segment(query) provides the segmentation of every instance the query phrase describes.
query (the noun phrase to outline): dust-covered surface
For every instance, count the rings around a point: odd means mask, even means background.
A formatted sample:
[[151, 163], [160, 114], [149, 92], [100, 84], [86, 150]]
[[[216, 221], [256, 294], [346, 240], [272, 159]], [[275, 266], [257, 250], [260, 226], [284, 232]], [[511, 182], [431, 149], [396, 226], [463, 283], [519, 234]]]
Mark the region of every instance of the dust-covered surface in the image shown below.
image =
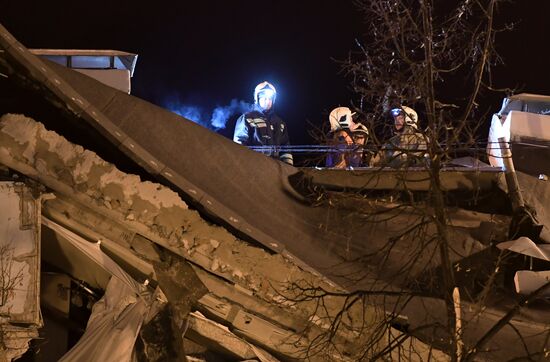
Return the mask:
[[150, 233], [162, 241], [175, 252], [193, 261], [197, 257], [198, 264], [204, 264], [200, 260], [208, 259], [211, 264], [206, 267], [251, 290], [260, 291], [267, 288], [268, 282], [266, 278], [269, 274], [271, 283], [303, 278], [310, 280], [317, 279], [278, 255], [274, 255], [261, 248], [255, 247], [236, 238], [224, 228], [209, 223], [202, 219], [196, 211], [190, 210], [177, 194], [164, 186], [146, 181], [142, 182], [138, 176], [125, 174], [112, 165], [102, 160], [94, 153], [72, 144], [62, 137], [45, 129], [43, 125], [21, 115], [4, 115], [0, 120], [0, 154], [5, 164], [16, 162], [24, 171], [33, 170], [30, 176], [35, 176], [53, 189], [60, 186], [78, 196], [80, 200], [88, 200], [90, 207], [117, 216], [117, 220], [122, 220], [132, 223], [145, 225]]
[[39, 300], [40, 268], [40, 235], [39, 221], [36, 208], [37, 204], [30, 191], [23, 183], [5, 181], [0, 183], [0, 350], [0, 362], [10, 361], [19, 357], [28, 350], [30, 339], [38, 338], [38, 330], [42, 325]]
[[[154, 248], [147, 247], [147, 239], [183, 257], [212, 274], [238, 286], [254, 297], [283, 308], [300, 319], [307, 320], [311, 327], [325, 329], [329, 326], [327, 317], [341, 308], [343, 297], [323, 297], [323, 308], [318, 308], [317, 300], [307, 299], [301, 303], [290, 299], [301, 291], [296, 289], [288, 290], [288, 286], [319, 287], [336, 292], [335, 287], [318, 276], [303, 270], [287, 258], [240, 240], [223, 228], [206, 222], [196, 211], [190, 210], [177, 194], [162, 185], [141, 181], [137, 176], [124, 174], [89, 151], [70, 143], [60, 136], [47, 130], [39, 123], [20, 115], [5, 115], [0, 120], [0, 163], [36, 179], [59, 195], [58, 199], [44, 203], [46, 212], [57, 211], [67, 219], [88, 228], [121, 236], [115, 240], [150, 262], [156, 258]], [[502, 238], [508, 221], [506, 217], [449, 208], [448, 213], [452, 227], [449, 232], [453, 243], [453, 261], [482, 252], [489, 242]], [[371, 224], [377, 239], [383, 240], [423, 214], [417, 210], [401, 206], [385, 214], [393, 216], [387, 221], [365, 219], [365, 231]], [[333, 212], [365, 211], [380, 209], [380, 205], [366, 207], [367, 200], [332, 199]], [[352, 243], [338, 250], [343, 258], [352, 258], [353, 254], [375, 249], [377, 245]], [[349, 344], [348, 351], [357, 351], [367, 333], [357, 334], [351, 328], [340, 333]], [[430, 246], [417, 256], [418, 265], [428, 270], [437, 266], [438, 261]], [[397, 255], [402, 261], [415, 252], [415, 245], [402, 243], [392, 250], [391, 255]], [[372, 308], [368, 309], [365, 318], [350, 318], [350, 323], [367, 321], [367, 325], [384, 316]], [[362, 275], [384, 271], [375, 264], [369, 266], [359, 262], [358, 267], [363, 267]], [[361, 305], [355, 305], [350, 311], [350, 315], [360, 315], [365, 311]], [[388, 263], [388, 272], [399, 273], [399, 265]], [[343, 228], [354, 225], [342, 224]], [[89, 214], [82, 210], [90, 209]]]
[[[64, 197], [75, 198], [84, 207], [88, 207], [101, 215], [110, 217], [134, 231], [143, 231], [149, 239], [235, 284], [257, 297], [274, 305], [290, 309], [292, 313], [306, 320], [312, 315], [319, 314], [318, 321], [339, 309], [344, 298], [327, 298], [326, 309], [316, 311], [315, 302], [293, 303], [283, 296], [291, 294], [287, 287], [292, 283], [300, 282], [334, 291], [334, 287], [282, 257], [238, 239], [223, 228], [206, 222], [196, 211], [189, 209], [176, 193], [161, 185], [148, 182], [141, 182], [138, 176], [124, 174], [110, 164], [103, 161], [94, 153], [72, 144], [60, 136], [45, 129], [43, 125], [21, 115], [4, 115], [0, 120], [0, 162], [31, 177], [35, 178]], [[53, 200], [45, 203], [46, 211], [50, 202], [55, 203], [59, 201]], [[94, 228], [93, 220], [89, 220], [89, 227]], [[370, 321], [376, 314], [371, 314]]]
[[35, 203], [30, 194], [30, 190], [21, 183], [7, 182], [0, 182], [0, 230], [0, 316], [8, 316], [9, 321], [15, 323], [40, 323], [38, 298], [40, 274], [40, 246], [38, 220], [35, 208]]
[[212, 349], [229, 355], [236, 360], [251, 360], [257, 358], [254, 347], [245, 341], [242, 340], [235, 335], [224, 326], [204, 318], [200, 313], [194, 312], [189, 319], [189, 335], [198, 339], [207, 340], [208, 347]]
[[8, 362], [16, 359], [22, 356], [26, 352], [29, 347], [29, 343], [32, 339], [39, 338], [38, 329], [36, 326], [30, 327], [25, 327], [3, 324], [0, 323], [0, 362]]

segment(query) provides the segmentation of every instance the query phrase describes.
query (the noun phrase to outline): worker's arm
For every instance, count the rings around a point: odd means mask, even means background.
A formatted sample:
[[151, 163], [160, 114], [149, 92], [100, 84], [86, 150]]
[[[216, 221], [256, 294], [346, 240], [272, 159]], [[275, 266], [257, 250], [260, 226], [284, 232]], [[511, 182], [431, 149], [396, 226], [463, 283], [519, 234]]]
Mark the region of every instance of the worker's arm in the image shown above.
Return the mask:
[[246, 114], [242, 114], [238, 119], [236, 123], [234, 132], [233, 141], [240, 144], [245, 145], [249, 145], [250, 139], [250, 128], [249, 124], [246, 119]]
[[[285, 125], [283, 121], [283, 126], [281, 140], [280, 146], [289, 146], [290, 144], [288, 132], [286, 125]], [[282, 152], [279, 157], [281, 161], [291, 165], [293, 165], [293, 155], [289, 152]]]

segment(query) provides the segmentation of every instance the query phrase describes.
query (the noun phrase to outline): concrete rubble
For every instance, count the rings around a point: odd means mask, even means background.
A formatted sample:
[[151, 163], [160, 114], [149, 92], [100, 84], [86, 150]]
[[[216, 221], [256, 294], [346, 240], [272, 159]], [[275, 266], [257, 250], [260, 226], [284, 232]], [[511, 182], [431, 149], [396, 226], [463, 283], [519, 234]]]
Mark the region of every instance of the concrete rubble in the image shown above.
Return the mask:
[[[205, 314], [210, 323], [191, 317], [186, 323], [185, 311], [174, 330], [187, 324], [186, 338], [195, 338], [213, 350], [223, 354], [232, 349], [231, 355], [251, 359], [251, 348], [265, 349], [277, 357], [292, 358], [300, 357], [313, 339], [329, 327], [326, 322], [332, 314], [339, 311], [345, 300], [339, 297], [325, 297], [326, 308], [321, 312], [314, 301], [295, 302], [289, 286], [298, 284], [323, 287], [327, 291], [342, 292], [333, 283], [299, 267], [290, 260], [237, 238], [224, 228], [208, 222], [186, 204], [176, 193], [162, 185], [140, 180], [138, 176], [126, 174], [99, 158], [95, 153], [69, 142], [54, 132], [46, 130], [42, 124], [22, 115], [4, 115], [0, 120], [0, 163], [40, 183], [53, 195], [43, 200], [42, 211], [43, 215], [93, 241], [100, 241], [102, 249], [139, 281], [158, 280], [158, 267], [168, 259], [178, 263], [189, 261], [198, 279], [189, 286], [203, 284], [207, 292], [193, 306], [189, 305], [183, 310], [198, 310]], [[457, 209], [450, 212], [455, 240], [461, 240], [462, 256], [484, 248], [477, 240], [493, 240], [509, 223], [509, 217], [472, 212]], [[361, 350], [359, 335], [343, 334], [338, 337], [349, 355], [338, 357], [353, 360], [353, 352]], [[447, 360], [445, 355], [410, 337], [407, 349], [421, 354], [437, 355], [439, 360]], [[366, 309], [368, 321], [374, 326], [382, 314], [373, 307]], [[230, 346], [221, 347], [218, 334], [228, 327], [231, 331], [225, 343]], [[361, 314], [363, 310], [356, 309], [350, 312]], [[394, 333], [390, 327], [386, 333]]]
[[[327, 298], [325, 312], [318, 311], [314, 302], [295, 303], [288, 299], [290, 284], [302, 282], [338, 292], [332, 284], [300, 268], [280, 255], [274, 254], [235, 237], [225, 229], [205, 221], [174, 192], [164, 186], [146, 181], [142, 182], [138, 176], [125, 174], [112, 165], [102, 160], [94, 153], [72, 144], [53, 132], [46, 130], [42, 124], [21, 115], [4, 115], [0, 120], [0, 163], [39, 182], [56, 195], [43, 203], [43, 214], [60, 224], [100, 241], [103, 248], [121, 259], [137, 261], [128, 263], [140, 270], [142, 276], [156, 279], [153, 265], [161, 259], [158, 246], [192, 263], [199, 277], [209, 291], [199, 302], [199, 310], [209, 313], [210, 317], [226, 323], [241, 337], [283, 355], [297, 357], [304, 351], [309, 339], [321, 333], [325, 325], [321, 321], [339, 310], [344, 298]], [[342, 343], [348, 346], [351, 356], [356, 345], [343, 336]], [[377, 312], [371, 309], [371, 321], [375, 321]]]

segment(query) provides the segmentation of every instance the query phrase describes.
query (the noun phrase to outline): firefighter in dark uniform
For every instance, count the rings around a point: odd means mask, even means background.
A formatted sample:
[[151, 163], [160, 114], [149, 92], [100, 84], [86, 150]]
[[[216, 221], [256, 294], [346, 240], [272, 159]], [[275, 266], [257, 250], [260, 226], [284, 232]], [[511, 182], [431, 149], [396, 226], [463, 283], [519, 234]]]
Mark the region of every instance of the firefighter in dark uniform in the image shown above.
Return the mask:
[[253, 110], [240, 116], [236, 123], [233, 140], [237, 143], [247, 146], [261, 146], [261, 151], [268, 156], [279, 159], [288, 164], [293, 165], [293, 155], [286, 150], [280, 151], [280, 146], [288, 146], [290, 145], [287, 127], [284, 121], [275, 113], [273, 109], [276, 98], [276, 90], [274, 86], [268, 82], [264, 81], [256, 86], [254, 93], [254, 100], [255, 102]]

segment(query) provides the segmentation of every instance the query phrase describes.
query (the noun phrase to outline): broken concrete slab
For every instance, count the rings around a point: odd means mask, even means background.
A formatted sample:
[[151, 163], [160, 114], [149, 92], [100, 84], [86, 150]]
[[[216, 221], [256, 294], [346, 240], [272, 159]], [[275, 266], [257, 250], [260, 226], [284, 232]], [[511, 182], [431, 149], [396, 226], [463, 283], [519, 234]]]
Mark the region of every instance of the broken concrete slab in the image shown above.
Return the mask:
[[[521, 294], [528, 295], [532, 293], [546, 284], [550, 283], [550, 271], [537, 271], [521, 270], [517, 271], [514, 277], [514, 282], [517, 293]], [[545, 292], [541, 293], [540, 298], [546, 298], [550, 297], [550, 288]]]
[[37, 327], [23, 327], [0, 323], [0, 346], [0, 362], [10, 362], [22, 356], [29, 348], [29, 343], [32, 339], [36, 339], [39, 335]]
[[199, 299], [205, 295], [208, 291], [197, 276], [192, 268], [184, 259], [177, 255], [173, 256], [169, 255], [164, 262], [156, 262], [154, 266], [159, 286], [162, 290], [168, 301], [167, 307], [170, 315], [171, 329], [171, 343], [175, 348], [178, 358], [184, 358], [185, 354], [182, 337], [185, 333], [187, 326], [189, 315], [197, 303]]
[[[208, 347], [225, 355], [228, 355], [240, 360], [251, 359], [255, 359], [259, 358], [255, 351], [257, 347], [253, 348], [250, 344], [238, 337], [222, 325], [210, 320], [206, 318], [198, 312], [195, 312], [190, 315], [189, 324], [189, 328], [186, 334], [194, 340], [202, 340]], [[261, 355], [268, 357], [265, 362], [278, 360], [263, 350]], [[259, 360], [264, 361], [264, 359]]]
[[540, 244], [538, 245], [528, 238], [523, 236], [515, 240], [512, 240], [504, 242], [498, 244], [497, 247], [502, 250], [509, 250], [518, 253], [536, 258], [547, 261], [550, 261], [550, 245]]

